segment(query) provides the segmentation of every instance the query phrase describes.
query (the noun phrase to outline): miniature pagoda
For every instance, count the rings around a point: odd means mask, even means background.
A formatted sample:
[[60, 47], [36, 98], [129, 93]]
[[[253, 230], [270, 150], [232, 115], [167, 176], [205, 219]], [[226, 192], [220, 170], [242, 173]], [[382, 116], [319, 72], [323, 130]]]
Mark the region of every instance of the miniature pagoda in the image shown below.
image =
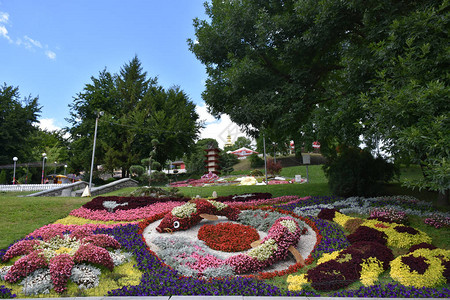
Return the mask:
[[219, 162], [219, 154], [220, 150], [212, 145], [210, 145], [207, 149], [203, 150], [206, 152], [205, 158], [206, 157], [205, 163], [206, 165], [206, 170], [205, 174], [211, 172], [218, 175], [220, 174], [219, 169], [220, 169]]

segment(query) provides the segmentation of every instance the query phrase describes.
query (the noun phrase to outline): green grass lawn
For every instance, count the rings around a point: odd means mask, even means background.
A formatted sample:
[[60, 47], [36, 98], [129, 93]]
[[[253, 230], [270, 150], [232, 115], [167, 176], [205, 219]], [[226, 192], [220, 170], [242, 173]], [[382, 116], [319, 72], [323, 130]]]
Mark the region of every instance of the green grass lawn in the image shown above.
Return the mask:
[[0, 205], [2, 208], [2, 212], [0, 215], [0, 250], [6, 247], [16, 240], [24, 237], [36, 229], [65, 217], [74, 209], [78, 208], [93, 198], [67, 197], [18, 197], [27, 193], [9, 193], [0, 193]]

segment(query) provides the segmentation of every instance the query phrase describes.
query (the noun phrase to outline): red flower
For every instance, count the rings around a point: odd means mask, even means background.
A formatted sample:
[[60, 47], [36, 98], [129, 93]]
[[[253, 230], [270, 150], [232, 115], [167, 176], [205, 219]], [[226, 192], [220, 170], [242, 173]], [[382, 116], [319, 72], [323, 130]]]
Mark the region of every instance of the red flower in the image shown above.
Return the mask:
[[247, 250], [251, 248], [250, 244], [259, 239], [259, 234], [253, 227], [239, 224], [227, 223], [221, 223], [214, 225], [203, 225], [198, 232], [198, 239], [203, 240], [210, 248], [221, 251], [230, 252], [237, 252]]

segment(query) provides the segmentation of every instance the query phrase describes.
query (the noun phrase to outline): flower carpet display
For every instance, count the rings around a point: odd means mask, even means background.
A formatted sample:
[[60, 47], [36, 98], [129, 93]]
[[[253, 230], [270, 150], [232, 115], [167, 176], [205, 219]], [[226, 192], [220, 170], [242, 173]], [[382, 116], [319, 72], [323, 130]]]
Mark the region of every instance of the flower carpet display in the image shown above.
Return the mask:
[[428, 226], [434, 230], [446, 230], [448, 214], [434, 212], [429, 205], [410, 197], [351, 198], [286, 196], [274, 198], [269, 194], [254, 193], [206, 199], [133, 197], [97, 197], [56, 222], [37, 229], [21, 240], [0, 251], [0, 298], [24, 297], [93, 296], [231, 295], [282, 296], [392, 297], [431, 297], [449, 298], [450, 292], [447, 286], [450, 270], [450, 250], [434, 247], [432, 238], [425, 232], [410, 225], [408, 216], [419, 216], [426, 222], [421, 226]]

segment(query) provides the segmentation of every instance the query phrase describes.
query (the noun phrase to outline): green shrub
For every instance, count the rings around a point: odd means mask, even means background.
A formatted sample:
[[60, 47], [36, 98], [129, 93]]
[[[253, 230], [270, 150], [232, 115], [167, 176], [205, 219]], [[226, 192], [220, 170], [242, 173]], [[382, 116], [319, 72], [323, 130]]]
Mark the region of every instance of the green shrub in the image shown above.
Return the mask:
[[163, 184], [168, 182], [168, 178], [166, 174], [164, 172], [158, 171], [153, 171], [151, 174], [151, 184]]
[[153, 161], [152, 164], [152, 170], [162, 171], [160, 170], [162, 170], [162, 166], [161, 163], [157, 162], [158, 161]]
[[276, 162], [272, 159], [268, 159], [267, 162], [267, 172], [270, 174], [274, 175], [278, 175], [281, 171], [282, 169], [281, 162]]
[[261, 173], [263, 172], [257, 169], [250, 171], [249, 175], [252, 176], [256, 177], [258, 176], [262, 176], [265, 174]]
[[253, 168], [258, 168], [264, 166], [264, 160], [256, 154], [253, 154], [246, 158], [250, 160], [250, 166]]
[[139, 165], [132, 165], [129, 170], [130, 172], [130, 173], [134, 174], [138, 177], [140, 177], [143, 173], [144, 175], [145, 170], [143, 166]]
[[380, 189], [380, 183], [389, 182], [398, 171], [393, 164], [389, 163], [381, 157], [374, 158], [370, 152], [358, 148], [348, 147], [341, 147], [338, 153], [333, 157], [328, 158], [327, 162], [324, 166], [325, 175], [327, 176], [330, 189], [334, 195], [346, 197], [351, 196], [371, 196], [376, 194]]

